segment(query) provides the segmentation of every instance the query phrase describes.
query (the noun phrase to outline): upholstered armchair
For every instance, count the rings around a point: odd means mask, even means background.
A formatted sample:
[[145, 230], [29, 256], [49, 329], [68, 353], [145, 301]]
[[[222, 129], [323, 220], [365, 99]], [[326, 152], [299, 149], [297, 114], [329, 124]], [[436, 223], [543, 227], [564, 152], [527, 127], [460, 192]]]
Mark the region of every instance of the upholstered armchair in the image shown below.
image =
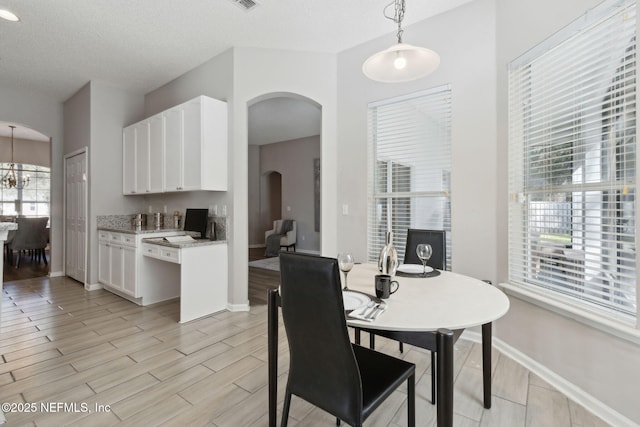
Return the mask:
[[[284, 234], [280, 239], [280, 247], [288, 250], [291, 246], [295, 252], [296, 239], [297, 233], [297, 227], [295, 219], [292, 223], [292, 229]], [[265, 245], [269, 236], [273, 234], [281, 234], [283, 220], [275, 220], [273, 223], [273, 229], [265, 231]]]

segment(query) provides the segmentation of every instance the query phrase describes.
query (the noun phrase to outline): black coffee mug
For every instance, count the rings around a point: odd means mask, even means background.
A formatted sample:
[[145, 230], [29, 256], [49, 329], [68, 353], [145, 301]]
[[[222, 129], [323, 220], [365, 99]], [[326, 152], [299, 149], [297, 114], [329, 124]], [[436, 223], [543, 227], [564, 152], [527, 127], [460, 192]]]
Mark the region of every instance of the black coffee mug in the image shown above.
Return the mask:
[[387, 299], [392, 294], [396, 292], [399, 288], [399, 283], [396, 281], [392, 281], [390, 275], [375, 275], [375, 290], [377, 298]]

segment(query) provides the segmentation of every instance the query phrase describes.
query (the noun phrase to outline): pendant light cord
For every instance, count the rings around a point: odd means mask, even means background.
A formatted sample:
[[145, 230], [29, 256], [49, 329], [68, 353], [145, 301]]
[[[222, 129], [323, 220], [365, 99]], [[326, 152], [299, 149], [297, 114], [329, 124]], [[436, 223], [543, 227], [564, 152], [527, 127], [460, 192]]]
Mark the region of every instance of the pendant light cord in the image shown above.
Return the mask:
[[11, 127], [11, 141], [12, 151], [11, 162], [14, 163], [14, 132], [15, 126], [11, 125], [8, 127]]
[[[404, 18], [405, 8], [405, 0], [394, 0], [387, 5], [383, 10], [383, 14], [386, 18], [391, 20], [398, 25], [397, 36], [398, 43], [402, 43], [402, 35], [404, 30], [402, 28], [402, 22]], [[393, 5], [395, 6], [394, 11], [394, 15], [392, 16], [387, 13], [387, 9]]]

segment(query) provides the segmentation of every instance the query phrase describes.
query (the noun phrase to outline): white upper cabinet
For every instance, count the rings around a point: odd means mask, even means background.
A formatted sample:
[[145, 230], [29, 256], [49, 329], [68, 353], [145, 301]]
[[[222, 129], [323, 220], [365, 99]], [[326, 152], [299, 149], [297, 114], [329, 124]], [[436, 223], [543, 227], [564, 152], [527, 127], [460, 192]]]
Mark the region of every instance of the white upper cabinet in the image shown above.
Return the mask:
[[127, 127], [123, 131], [123, 192], [125, 195], [130, 194], [141, 194], [150, 192], [149, 180], [150, 162], [150, 139], [149, 122], [146, 120]]
[[164, 155], [164, 184], [163, 191], [180, 191], [182, 184], [181, 174], [182, 172], [182, 136], [183, 112], [182, 108], [174, 108], [163, 113], [165, 124]]
[[136, 159], [135, 155], [136, 143], [136, 126], [132, 125], [123, 130], [123, 194], [136, 194]]
[[[227, 191], [227, 103], [209, 97], [201, 96], [162, 112], [144, 121], [125, 128], [123, 142], [124, 172], [123, 194], [137, 194], [184, 191]], [[136, 140], [132, 149], [130, 139]]]
[[149, 193], [149, 163], [150, 159], [149, 154], [149, 140], [150, 134], [148, 121], [144, 121], [136, 125], [136, 150], [135, 148], [136, 158], [135, 162], [136, 168], [136, 193]]
[[164, 187], [163, 181], [164, 147], [164, 116], [161, 114], [157, 114], [149, 119], [149, 130], [150, 134], [149, 145], [149, 192], [154, 193], [162, 192]]

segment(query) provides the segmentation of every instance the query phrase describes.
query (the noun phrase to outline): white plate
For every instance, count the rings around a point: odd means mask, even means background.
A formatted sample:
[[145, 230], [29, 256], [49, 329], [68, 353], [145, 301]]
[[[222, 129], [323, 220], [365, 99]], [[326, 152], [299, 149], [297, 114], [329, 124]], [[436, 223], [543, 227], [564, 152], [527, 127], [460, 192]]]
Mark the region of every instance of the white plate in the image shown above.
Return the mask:
[[344, 309], [347, 310], [354, 310], [369, 303], [371, 300], [368, 296], [361, 293], [349, 291], [343, 291], [343, 295]]
[[[422, 265], [414, 264], [403, 264], [398, 267], [397, 271], [408, 274], [422, 274], [423, 272], [423, 267]], [[433, 271], [432, 267], [427, 266], [425, 272], [428, 273]]]

